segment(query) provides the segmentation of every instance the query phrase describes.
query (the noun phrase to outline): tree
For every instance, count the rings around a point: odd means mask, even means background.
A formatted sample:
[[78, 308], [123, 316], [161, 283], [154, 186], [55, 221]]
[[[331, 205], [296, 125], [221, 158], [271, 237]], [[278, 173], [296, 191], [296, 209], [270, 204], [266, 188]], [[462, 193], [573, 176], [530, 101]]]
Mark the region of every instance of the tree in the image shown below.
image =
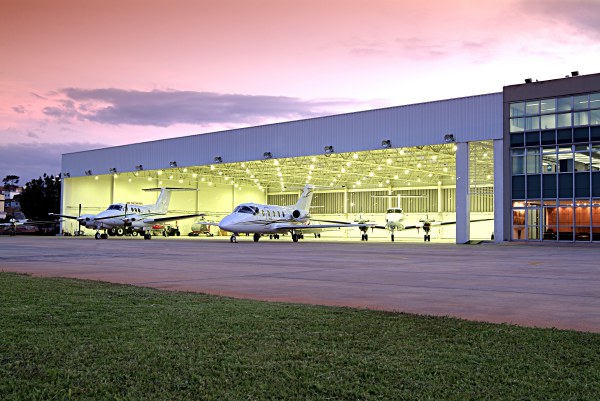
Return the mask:
[[4, 185], [5, 190], [9, 191], [13, 191], [17, 188], [20, 177], [15, 175], [7, 175], [2, 181]]
[[27, 218], [34, 220], [48, 220], [48, 213], [59, 213], [61, 194], [61, 181], [60, 176], [46, 175], [45, 173], [43, 176], [32, 180], [25, 185], [22, 194], [18, 195], [18, 199], [21, 205], [21, 209]]

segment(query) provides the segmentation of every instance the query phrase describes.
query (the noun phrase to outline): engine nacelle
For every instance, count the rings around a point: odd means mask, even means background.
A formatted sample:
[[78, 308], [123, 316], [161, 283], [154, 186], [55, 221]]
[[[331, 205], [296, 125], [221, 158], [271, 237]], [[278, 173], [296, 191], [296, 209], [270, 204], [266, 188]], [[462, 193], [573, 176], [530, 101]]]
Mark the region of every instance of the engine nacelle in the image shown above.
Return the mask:
[[292, 217], [295, 219], [304, 219], [309, 217], [308, 213], [304, 211], [296, 210], [295, 209], [292, 213]]

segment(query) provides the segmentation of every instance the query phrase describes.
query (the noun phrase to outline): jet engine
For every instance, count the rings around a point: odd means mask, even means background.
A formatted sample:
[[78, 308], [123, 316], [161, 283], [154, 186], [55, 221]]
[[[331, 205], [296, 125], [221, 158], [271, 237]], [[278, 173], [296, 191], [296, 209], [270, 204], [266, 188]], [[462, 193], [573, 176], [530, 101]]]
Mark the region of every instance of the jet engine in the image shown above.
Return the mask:
[[302, 219], [308, 218], [309, 216], [309, 214], [307, 212], [298, 210], [294, 210], [292, 213], [292, 217], [297, 220]]

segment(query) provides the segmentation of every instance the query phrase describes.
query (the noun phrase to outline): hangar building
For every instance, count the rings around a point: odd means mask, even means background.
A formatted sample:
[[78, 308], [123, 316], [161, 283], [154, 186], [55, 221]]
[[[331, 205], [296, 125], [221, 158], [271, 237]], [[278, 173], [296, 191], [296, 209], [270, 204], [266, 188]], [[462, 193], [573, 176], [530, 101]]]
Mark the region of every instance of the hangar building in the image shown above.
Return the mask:
[[[318, 186], [311, 211], [313, 217], [381, 221], [388, 208], [403, 208], [407, 222], [425, 217], [457, 224], [438, 227], [431, 237], [461, 243], [476, 239], [523, 241], [600, 241], [600, 74], [580, 75], [575, 72], [564, 78], [540, 82], [527, 79], [526, 83], [504, 87], [502, 92], [251, 127], [65, 154], [62, 158], [62, 214], [97, 213], [113, 202], [141, 204], [155, 203], [156, 193], [140, 191], [148, 187], [177, 186], [198, 190], [173, 194], [170, 209], [173, 213], [207, 213], [212, 220], [231, 212], [237, 204], [249, 201], [274, 204], [293, 204], [306, 182]], [[405, 240], [419, 240], [419, 236], [406, 229]], [[184, 234], [193, 221], [180, 221]], [[77, 230], [66, 222], [62, 230]], [[359, 235], [356, 229], [343, 235]]]

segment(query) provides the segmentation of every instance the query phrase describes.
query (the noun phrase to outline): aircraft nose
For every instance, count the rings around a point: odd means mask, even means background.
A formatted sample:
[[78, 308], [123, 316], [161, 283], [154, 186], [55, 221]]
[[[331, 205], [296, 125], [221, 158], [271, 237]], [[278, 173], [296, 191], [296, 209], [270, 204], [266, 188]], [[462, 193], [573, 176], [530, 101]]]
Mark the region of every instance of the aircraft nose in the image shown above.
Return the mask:
[[233, 218], [233, 216], [231, 215], [227, 215], [229, 216], [226, 216], [220, 221], [218, 225], [221, 230], [232, 232], [233, 230], [232, 224]]

